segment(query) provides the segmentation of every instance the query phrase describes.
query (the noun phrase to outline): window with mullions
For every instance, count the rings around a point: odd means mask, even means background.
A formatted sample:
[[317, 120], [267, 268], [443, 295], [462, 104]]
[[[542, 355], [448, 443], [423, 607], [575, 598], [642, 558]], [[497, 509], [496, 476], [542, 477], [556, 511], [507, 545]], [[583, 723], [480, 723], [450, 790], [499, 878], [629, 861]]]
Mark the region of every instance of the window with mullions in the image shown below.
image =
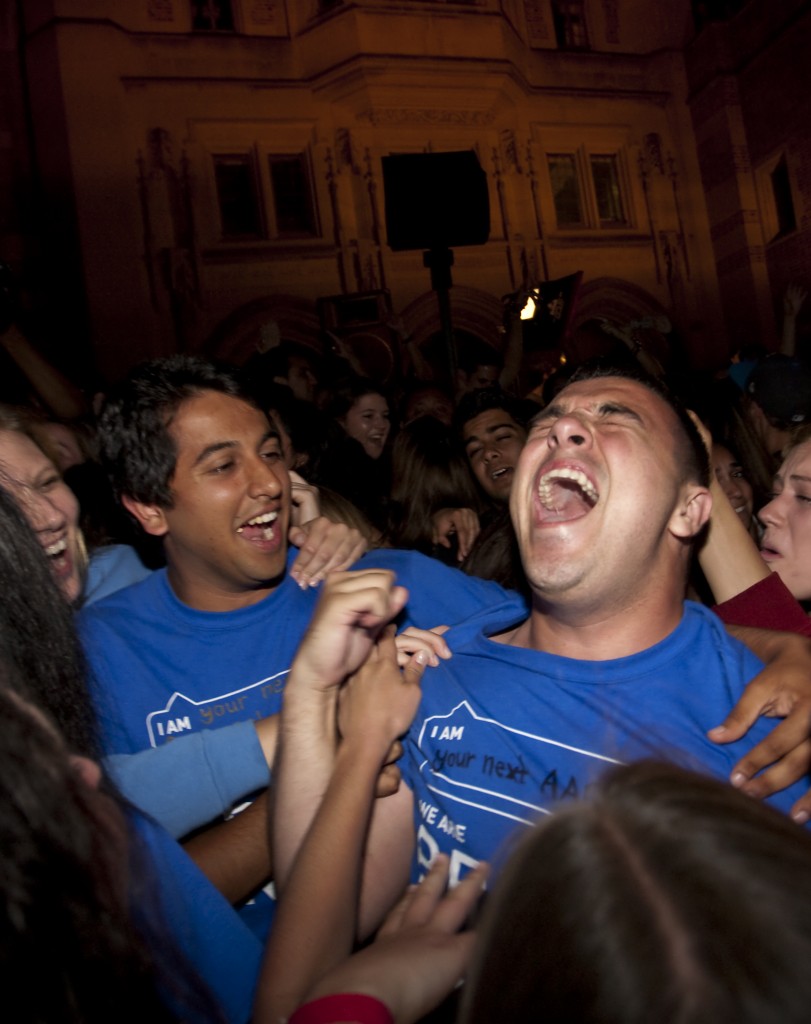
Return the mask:
[[609, 229], [623, 227], [629, 223], [626, 204], [623, 193], [619, 156], [615, 153], [603, 154], [589, 154], [582, 148], [575, 152], [547, 154], [547, 162], [557, 225], [561, 229]]
[[192, 0], [192, 31], [234, 31], [235, 27], [231, 0]]
[[311, 237], [317, 235], [317, 228], [312, 186], [308, 162], [303, 153], [288, 155], [269, 155], [268, 161], [273, 204], [275, 235], [282, 238]]
[[572, 50], [583, 50], [589, 48], [583, 0], [552, 0], [553, 22], [558, 48]]
[[627, 223], [623, 205], [616, 155], [592, 155], [590, 159], [591, 173], [594, 189], [599, 221], [601, 227], [621, 226]]
[[264, 233], [254, 162], [251, 154], [229, 154], [214, 156], [214, 173], [220, 218], [221, 234], [223, 239], [245, 240], [260, 239]]
[[548, 159], [549, 171], [558, 227], [579, 227], [584, 225], [584, 221], [575, 154], [549, 154]]
[[315, 196], [309, 161], [306, 153], [278, 154], [259, 155], [254, 147], [240, 153], [221, 153], [213, 155], [213, 171], [220, 226], [219, 236], [222, 241], [245, 241], [313, 238], [318, 236], [319, 230]]

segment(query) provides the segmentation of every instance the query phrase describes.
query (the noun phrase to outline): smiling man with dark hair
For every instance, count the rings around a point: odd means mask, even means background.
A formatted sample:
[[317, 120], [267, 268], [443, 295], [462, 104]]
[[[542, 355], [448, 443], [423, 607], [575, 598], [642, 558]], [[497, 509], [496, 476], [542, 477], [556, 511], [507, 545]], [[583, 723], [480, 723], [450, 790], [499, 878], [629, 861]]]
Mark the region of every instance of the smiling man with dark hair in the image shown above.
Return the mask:
[[[288, 549], [291, 515], [290, 484], [278, 436], [265, 415], [232, 374], [193, 356], [175, 356], [138, 367], [111, 397], [100, 424], [103, 454], [121, 501], [145, 532], [162, 540], [168, 566], [147, 579], [85, 609], [81, 615], [82, 636], [97, 684], [97, 701], [106, 753], [126, 754], [161, 745], [182, 736], [276, 715], [292, 659], [309, 623], [316, 601], [315, 586], [329, 570], [355, 564], [361, 535], [343, 525], [315, 519], [309, 535], [292, 533], [304, 545], [301, 555]], [[367, 555], [360, 566], [395, 571], [405, 584], [417, 581], [401, 624], [431, 626], [452, 621], [504, 599], [507, 593], [494, 583], [474, 579], [419, 554], [386, 550]], [[270, 869], [261, 800], [243, 814], [192, 839], [188, 847], [212, 879], [236, 903], [267, 881]], [[166, 777], [160, 784], [168, 790], [174, 781]]]

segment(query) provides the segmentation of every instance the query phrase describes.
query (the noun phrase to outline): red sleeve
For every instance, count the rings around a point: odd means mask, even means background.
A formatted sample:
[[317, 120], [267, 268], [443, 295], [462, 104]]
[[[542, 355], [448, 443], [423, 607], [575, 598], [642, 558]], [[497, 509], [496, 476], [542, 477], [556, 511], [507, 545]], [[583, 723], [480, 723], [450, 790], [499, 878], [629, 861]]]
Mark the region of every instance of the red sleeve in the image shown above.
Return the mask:
[[288, 1020], [288, 1024], [394, 1024], [394, 1018], [386, 1005], [374, 997], [355, 993], [328, 995], [309, 1002], [298, 1008]]
[[750, 626], [797, 633], [811, 637], [811, 620], [777, 574], [773, 572], [768, 576], [733, 598], [717, 606], [713, 609], [725, 623], [732, 625]]

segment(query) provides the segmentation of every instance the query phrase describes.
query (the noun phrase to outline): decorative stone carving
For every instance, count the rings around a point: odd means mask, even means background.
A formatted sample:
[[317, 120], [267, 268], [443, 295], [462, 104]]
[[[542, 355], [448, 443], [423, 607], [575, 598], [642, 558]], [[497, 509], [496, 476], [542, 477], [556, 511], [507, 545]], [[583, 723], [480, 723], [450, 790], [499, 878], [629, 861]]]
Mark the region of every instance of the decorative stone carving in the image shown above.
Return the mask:
[[424, 108], [420, 109], [394, 108], [370, 108], [358, 115], [357, 121], [374, 125], [403, 124], [454, 125], [475, 126], [489, 125], [494, 121], [494, 115], [491, 111], [477, 110], [457, 110]]
[[663, 174], [664, 168], [661, 149], [661, 140], [659, 134], [654, 131], [645, 135], [644, 140], [644, 149], [650, 166]]
[[606, 43], [617, 44], [620, 42], [619, 24], [619, 7], [618, 0], [603, 0], [603, 7], [606, 30]]
[[530, 46], [542, 46], [551, 40], [548, 19], [548, 0], [525, 0], [525, 12]]
[[174, 18], [173, 0], [149, 0], [147, 10], [149, 19], [153, 21], [164, 22], [172, 22]]

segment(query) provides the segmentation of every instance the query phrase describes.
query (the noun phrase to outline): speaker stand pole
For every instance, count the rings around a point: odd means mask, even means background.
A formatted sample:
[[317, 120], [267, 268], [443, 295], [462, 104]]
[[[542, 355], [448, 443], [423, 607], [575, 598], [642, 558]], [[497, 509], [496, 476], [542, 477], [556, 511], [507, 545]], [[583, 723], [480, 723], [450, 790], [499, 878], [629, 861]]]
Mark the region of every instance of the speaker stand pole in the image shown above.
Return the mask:
[[423, 263], [430, 271], [432, 289], [437, 293], [441, 329], [445, 344], [448, 367], [450, 374], [450, 388], [456, 388], [457, 355], [453, 331], [449, 292], [452, 282], [450, 269], [454, 262], [453, 252], [448, 248], [437, 248], [423, 253]]

